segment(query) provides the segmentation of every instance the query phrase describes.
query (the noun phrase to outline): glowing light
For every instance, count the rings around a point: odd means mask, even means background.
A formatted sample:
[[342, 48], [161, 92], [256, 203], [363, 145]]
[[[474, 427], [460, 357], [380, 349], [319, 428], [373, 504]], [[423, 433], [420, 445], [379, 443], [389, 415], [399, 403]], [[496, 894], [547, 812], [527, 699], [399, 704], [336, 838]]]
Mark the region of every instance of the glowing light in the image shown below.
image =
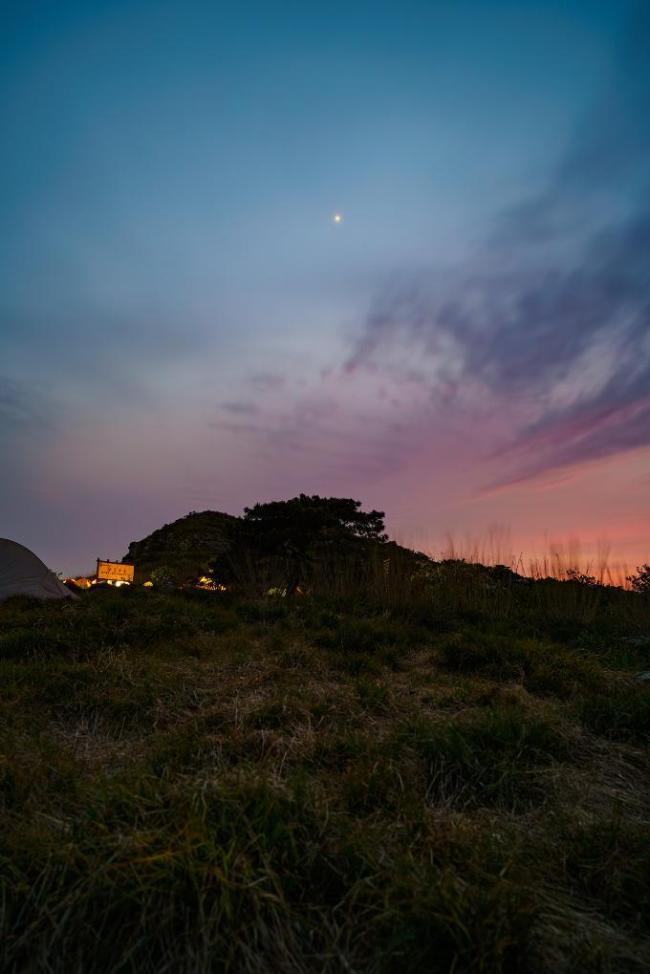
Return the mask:
[[341, 213], [338, 212], [333, 215], [333, 221], [334, 223], [339, 224], [343, 222], [343, 217]]
[[196, 583], [194, 587], [201, 589], [213, 591], [221, 591], [219, 592], [227, 591], [227, 587], [207, 576], [201, 576]]

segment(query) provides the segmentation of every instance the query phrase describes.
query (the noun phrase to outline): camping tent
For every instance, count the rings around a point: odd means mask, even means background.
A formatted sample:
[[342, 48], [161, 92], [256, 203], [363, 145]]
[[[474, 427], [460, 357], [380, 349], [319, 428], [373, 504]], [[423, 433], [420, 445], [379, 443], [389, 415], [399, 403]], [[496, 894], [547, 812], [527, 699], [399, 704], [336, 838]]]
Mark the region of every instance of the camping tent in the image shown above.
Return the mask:
[[68, 597], [74, 597], [69, 589], [45, 565], [35, 554], [25, 547], [8, 539], [0, 539], [0, 601], [14, 595], [27, 595], [44, 599], [58, 599]]

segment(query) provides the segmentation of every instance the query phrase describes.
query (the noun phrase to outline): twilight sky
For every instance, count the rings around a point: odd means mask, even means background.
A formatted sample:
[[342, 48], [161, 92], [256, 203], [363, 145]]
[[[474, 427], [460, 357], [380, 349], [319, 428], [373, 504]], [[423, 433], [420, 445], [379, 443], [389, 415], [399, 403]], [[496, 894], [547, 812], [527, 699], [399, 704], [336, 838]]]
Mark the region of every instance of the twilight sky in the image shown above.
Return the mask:
[[120, 558], [130, 541], [189, 511], [210, 508], [236, 513], [252, 502], [309, 493], [350, 495], [386, 511], [389, 531], [405, 543], [439, 550], [450, 532], [461, 545], [498, 538], [501, 555], [542, 555], [553, 541], [580, 548], [587, 562], [609, 543], [611, 564], [650, 561], [650, 4], [633, 0], [425, 0], [221, 3], [216, 0], [4, 0], [0, 38], [0, 220], [0, 534], [31, 546], [54, 570], [89, 570], [96, 556]]

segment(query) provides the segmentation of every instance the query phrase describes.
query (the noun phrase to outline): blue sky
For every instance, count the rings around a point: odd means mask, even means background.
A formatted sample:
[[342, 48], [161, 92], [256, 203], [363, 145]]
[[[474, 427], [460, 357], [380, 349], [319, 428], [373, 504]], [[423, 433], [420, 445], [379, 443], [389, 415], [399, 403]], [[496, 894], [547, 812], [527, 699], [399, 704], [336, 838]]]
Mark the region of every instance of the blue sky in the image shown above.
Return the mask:
[[56, 568], [86, 568], [98, 554], [121, 557], [128, 541], [191, 509], [214, 507], [235, 513], [252, 501], [307, 491], [351, 494], [386, 511], [394, 532], [424, 543], [450, 530], [480, 532], [505, 522], [527, 550], [546, 533], [608, 536], [632, 560], [650, 540], [647, 515], [648, 280], [648, 24], [641, 5], [627, 1], [351, 3], [59, 2], [4, 4], [0, 108], [4, 138], [0, 164], [0, 441], [8, 470], [0, 487], [0, 533], [31, 545]]

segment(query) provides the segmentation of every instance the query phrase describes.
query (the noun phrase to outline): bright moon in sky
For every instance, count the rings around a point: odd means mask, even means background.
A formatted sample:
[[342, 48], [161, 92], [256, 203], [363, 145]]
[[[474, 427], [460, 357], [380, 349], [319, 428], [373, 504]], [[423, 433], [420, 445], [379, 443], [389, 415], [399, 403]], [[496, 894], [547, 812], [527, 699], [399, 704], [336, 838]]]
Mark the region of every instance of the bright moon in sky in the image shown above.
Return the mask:
[[333, 216], [333, 222], [339, 224], [343, 221], [343, 217], [342, 214], [337, 212]]

